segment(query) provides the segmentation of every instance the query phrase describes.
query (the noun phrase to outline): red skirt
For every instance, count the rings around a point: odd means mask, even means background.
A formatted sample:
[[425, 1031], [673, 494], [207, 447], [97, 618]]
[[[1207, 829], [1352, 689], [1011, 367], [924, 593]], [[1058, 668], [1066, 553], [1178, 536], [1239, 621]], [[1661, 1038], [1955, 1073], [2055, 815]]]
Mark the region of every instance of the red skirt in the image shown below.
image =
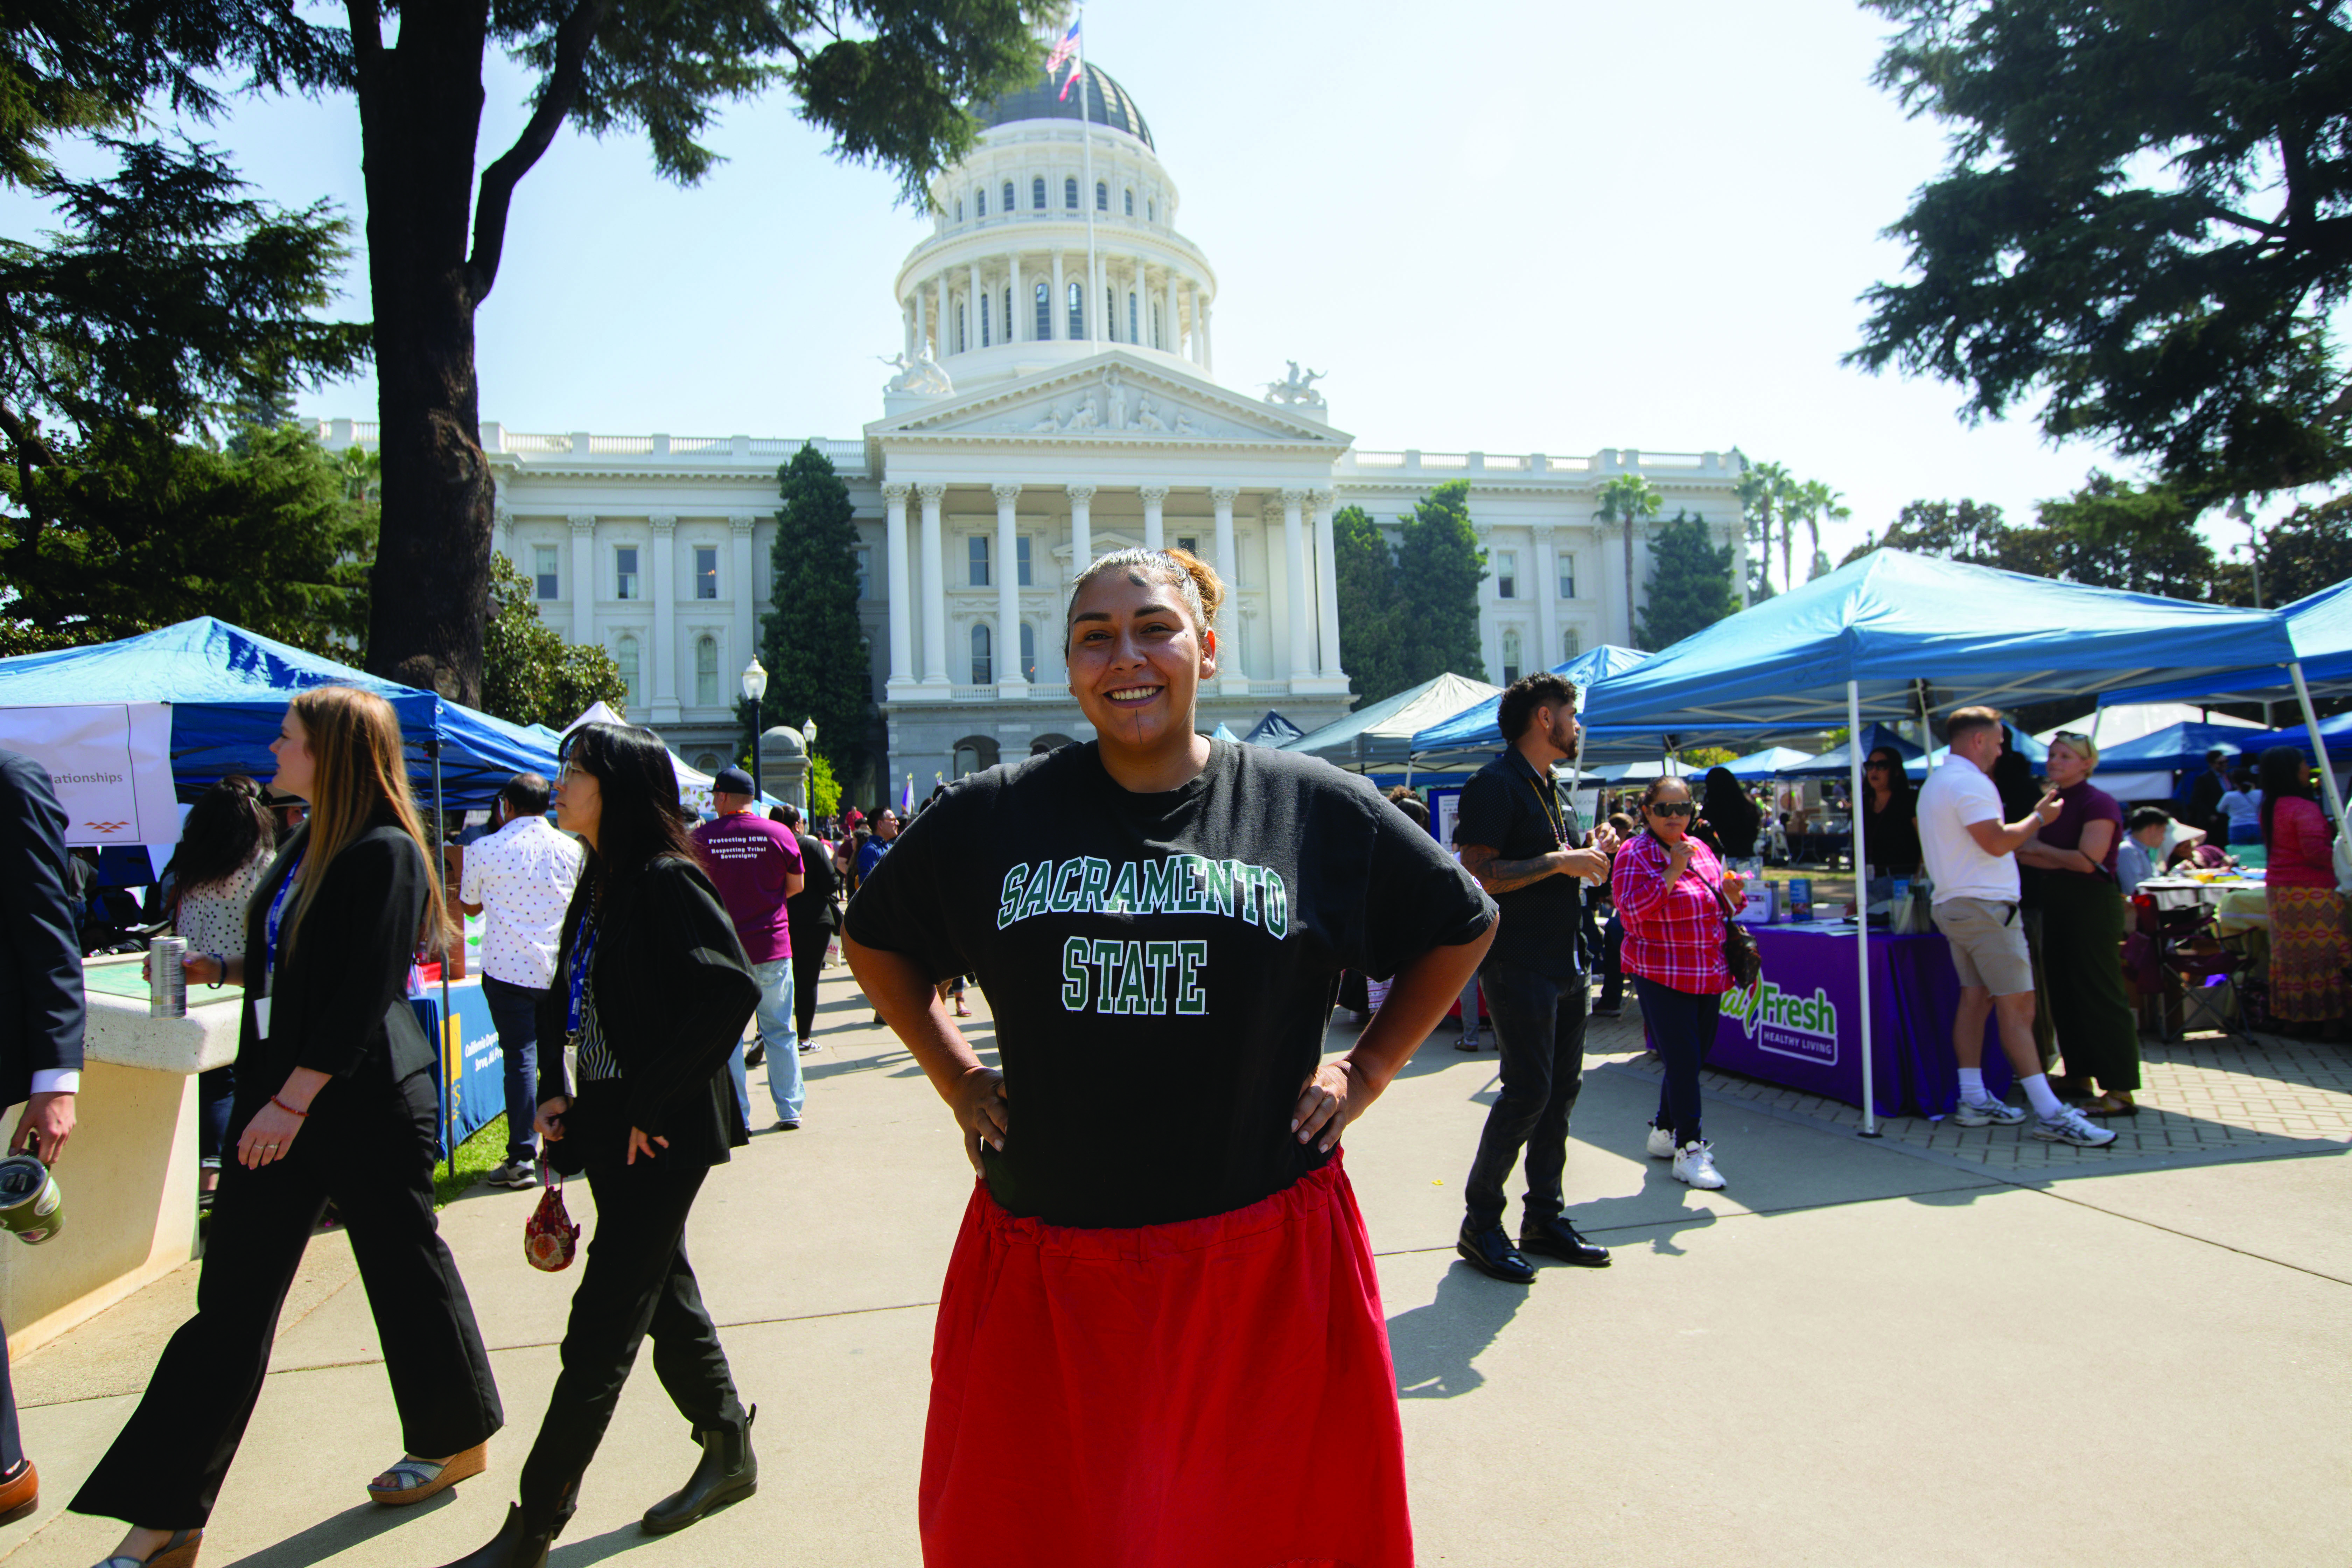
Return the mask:
[[977, 1185], [950, 1260], [937, 1324], [919, 1507], [926, 1565], [942, 1568], [1411, 1568], [1412, 1554], [1394, 1375], [1368, 1234], [1338, 1156], [1275, 1196], [1227, 1214], [1158, 1226], [1084, 1230], [1013, 1217]]

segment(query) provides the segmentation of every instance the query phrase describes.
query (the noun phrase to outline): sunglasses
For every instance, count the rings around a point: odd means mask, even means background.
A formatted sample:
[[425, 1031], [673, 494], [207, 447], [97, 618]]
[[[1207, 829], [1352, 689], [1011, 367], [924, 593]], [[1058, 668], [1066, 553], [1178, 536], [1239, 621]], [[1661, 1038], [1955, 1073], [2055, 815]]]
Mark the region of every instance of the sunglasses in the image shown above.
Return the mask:
[[1653, 805], [1646, 808], [1652, 815], [1669, 818], [1696, 816], [1698, 808], [1694, 802]]
[[2063, 730], [2053, 731], [2053, 740], [2072, 742], [2084, 742], [2090, 738], [2084, 732]]
[[1884, 760], [1873, 759], [1864, 763], [1864, 772], [1878, 771], [1886, 771], [1890, 768], [1891, 764]]

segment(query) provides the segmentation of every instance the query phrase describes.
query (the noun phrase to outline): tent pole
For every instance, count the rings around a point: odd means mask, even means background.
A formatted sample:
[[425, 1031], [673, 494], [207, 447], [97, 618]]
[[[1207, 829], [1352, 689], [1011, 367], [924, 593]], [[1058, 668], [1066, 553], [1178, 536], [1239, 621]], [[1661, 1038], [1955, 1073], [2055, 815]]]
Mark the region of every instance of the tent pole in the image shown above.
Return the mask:
[[1880, 1138], [1875, 1117], [1868, 937], [1867, 872], [1862, 734], [1858, 680], [1848, 680], [1848, 689], [1853, 852], [1856, 895], [1858, 989], [1861, 1032], [1863, 1138]]
[[2338, 841], [2352, 848], [2352, 833], [2347, 833], [2340, 792], [2309, 695], [2300, 660], [2289, 663], [2288, 668], [2295, 688], [2297, 699], [2322, 775], [2323, 787], [2331, 810], [2335, 815]]
[[[448, 1043], [452, 1032], [448, 973], [450, 955], [445, 952], [441, 967], [440, 1046], [442, 1093], [440, 1097], [441, 1135], [448, 1175], [454, 1179], [455, 1150], [452, 1144], [447, 1089], [449, 1082]], [[440, 745], [437, 734], [428, 742], [428, 752], [432, 761], [434, 795], [433, 848], [436, 857], [440, 856], [446, 829], [445, 799]], [[459, 950], [462, 953], [462, 931]]]

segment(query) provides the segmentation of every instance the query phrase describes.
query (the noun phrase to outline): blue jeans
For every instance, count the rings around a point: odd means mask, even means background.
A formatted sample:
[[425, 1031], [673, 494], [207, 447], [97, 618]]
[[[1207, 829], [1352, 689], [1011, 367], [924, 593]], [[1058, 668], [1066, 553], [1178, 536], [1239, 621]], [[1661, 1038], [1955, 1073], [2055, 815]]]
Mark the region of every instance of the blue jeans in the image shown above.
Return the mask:
[[1717, 1034], [1722, 995], [1688, 994], [1637, 973], [1633, 979], [1647, 1034], [1663, 1062], [1660, 1106], [1654, 1126], [1671, 1129], [1678, 1148], [1701, 1140], [1700, 1070]]
[[547, 991], [511, 984], [485, 973], [482, 984], [483, 994], [498, 1033], [503, 1059], [509, 1163], [527, 1164], [536, 1158], [534, 1126], [537, 1100], [536, 1022], [538, 1004]]
[[[794, 988], [792, 961], [789, 957], [751, 965], [751, 973], [761, 984], [761, 996], [755, 1015], [758, 1035], [764, 1046], [769, 1090], [778, 1121], [796, 1123], [801, 1120], [804, 1091], [794, 1019]], [[748, 1084], [744, 1047], [739, 1042], [729, 1063], [739, 1106], [749, 1115]]]

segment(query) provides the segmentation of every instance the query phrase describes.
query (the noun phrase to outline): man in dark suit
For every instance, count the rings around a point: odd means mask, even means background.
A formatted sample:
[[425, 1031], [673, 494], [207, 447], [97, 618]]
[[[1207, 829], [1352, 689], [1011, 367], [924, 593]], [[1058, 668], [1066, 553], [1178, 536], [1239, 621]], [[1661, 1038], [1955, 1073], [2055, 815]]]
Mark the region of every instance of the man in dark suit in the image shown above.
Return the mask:
[[[0, 750], [0, 1105], [26, 1104], [9, 1144], [11, 1153], [29, 1151], [54, 1166], [72, 1131], [83, 1055], [86, 1007], [75, 918], [67, 895], [66, 815], [54, 796], [45, 767], [18, 753]], [[0, 1325], [0, 1524], [24, 1517], [37, 1507], [38, 1472], [22, 1452], [16, 1408], [7, 1368], [5, 1325]]]
[[811, 1039], [819, 981], [836, 921], [835, 900], [841, 887], [829, 847], [805, 831], [798, 808], [787, 804], [775, 808], [775, 817], [793, 830], [801, 847], [804, 882], [802, 891], [786, 898], [786, 907], [793, 948], [796, 1037], [803, 1054], [817, 1049]]

